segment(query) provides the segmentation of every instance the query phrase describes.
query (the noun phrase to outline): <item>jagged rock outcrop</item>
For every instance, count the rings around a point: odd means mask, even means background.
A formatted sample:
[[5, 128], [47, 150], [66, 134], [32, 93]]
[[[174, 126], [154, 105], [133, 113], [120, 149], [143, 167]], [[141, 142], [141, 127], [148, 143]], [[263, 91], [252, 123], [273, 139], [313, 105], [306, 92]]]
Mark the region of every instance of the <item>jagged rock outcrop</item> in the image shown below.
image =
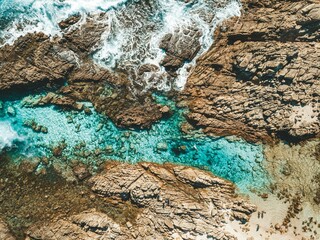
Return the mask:
[[209, 51], [197, 61], [197, 65], [189, 78], [185, 89], [181, 97], [181, 104], [186, 104], [190, 110], [187, 116], [189, 122], [195, 126], [203, 129], [206, 133], [216, 135], [236, 135], [254, 142], [260, 141], [271, 142], [276, 138], [280, 138], [290, 142], [295, 142], [312, 137], [319, 136], [320, 130], [320, 77], [320, 68], [318, 63], [320, 59], [320, 45], [319, 41], [320, 25], [320, 6], [318, 1], [263, 1], [247, 0], [242, 2], [243, 6], [242, 16], [225, 21], [218, 29], [215, 34], [215, 42]]
[[49, 37], [41, 33], [35, 34], [28, 34], [18, 39], [13, 46], [6, 45], [0, 49], [0, 91], [9, 90], [13, 90], [17, 91], [22, 89], [24, 90], [44, 86], [48, 84], [52, 85], [57, 84], [62, 84], [65, 79], [74, 66], [69, 60], [61, 57], [64, 54], [68, 55], [67, 50], [55, 44], [49, 40]]
[[139, 207], [139, 211], [135, 220], [120, 225], [106, 214], [93, 209], [70, 217], [66, 219], [59, 219], [46, 223], [41, 223], [30, 228], [27, 233], [31, 239], [94, 239], [195, 239], [199, 237], [219, 239], [236, 239], [224, 226], [230, 221], [237, 220], [244, 223], [248, 221], [251, 213], [255, 211], [255, 207], [239, 197], [235, 193], [235, 189], [232, 183], [214, 176], [208, 172], [189, 167], [167, 164], [163, 165], [148, 163], [143, 163], [132, 165], [116, 162], [109, 162], [103, 172], [93, 177], [89, 180], [93, 192], [105, 198], [116, 202], [123, 201]]
[[180, 32], [176, 30], [173, 35], [171, 33], [164, 36], [161, 42], [159, 47], [164, 50], [166, 54], [164, 58], [160, 63], [165, 67], [167, 71], [173, 72], [181, 67], [185, 62], [189, 62], [193, 60], [199, 51], [201, 47], [200, 38], [203, 35], [200, 31], [190, 26], [191, 27]]
[[54, 92], [32, 104], [39, 105], [53, 104], [65, 108], [81, 110], [82, 106], [78, 101], [88, 101], [92, 102], [96, 110], [109, 116], [117, 126], [128, 128], [148, 128], [156, 121], [163, 117], [162, 106], [156, 104], [150, 93], [137, 97], [131, 88], [131, 84], [126, 75], [108, 71], [96, 65], [93, 61], [91, 55], [97, 48], [101, 40], [101, 34], [109, 27], [103, 19], [107, 18], [106, 14], [90, 15], [83, 19], [79, 16], [72, 16], [59, 24], [63, 30], [62, 36], [50, 38], [42, 33], [36, 33], [28, 34], [16, 40], [13, 46], [6, 45], [0, 49], [0, 94], [7, 94], [20, 92], [24, 94], [28, 91], [45, 90]]
[[84, 106], [82, 103], [78, 103], [72, 98], [54, 93], [50, 92], [43, 96], [35, 98], [31, 96], [26, 97], [22, 100], [22, 104], [26, 107], [44, 106], [49, 105], [55, 105], [65, 109], [82, 110]]

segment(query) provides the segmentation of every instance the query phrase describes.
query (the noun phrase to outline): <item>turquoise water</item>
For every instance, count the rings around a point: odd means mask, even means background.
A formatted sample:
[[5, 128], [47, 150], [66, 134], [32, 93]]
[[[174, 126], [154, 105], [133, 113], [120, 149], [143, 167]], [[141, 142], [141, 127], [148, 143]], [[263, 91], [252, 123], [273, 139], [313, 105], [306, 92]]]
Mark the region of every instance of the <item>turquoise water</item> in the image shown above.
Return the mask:
[[[92, 114], [88, 115], [83, 112], [67, 112], [59, 110], [52, 106], [31, 108], [23, 107], [21, 101], [8, 101], [4, 103], [2, 117], [0, 117], [0, 127], [10, 125], [12, 134], [10, 141], [15, 142], [16, 149], [13, 144], [7, 144], [15, 154], [31, 157], [36, 156], [43, 156], [52, 157], [52, 148], [61, 145], [65, 146], [62, 154], [68, 161], [76, 159], [94, 166], [99, 162], [111, 159], [116, 160], [122, 160], [132, 163], [140, 161], [150, 161], [159, 163], [170, 162], [200, 167], [210, 170], [217, 175], [235, 182], [241, 190], [264, 187], [268, 182], [266, 173], [261, 165], [264, 159], [262, 146], [248, 143], [241, 140], [233, 141], [226, 138], [210, 138], [198, 132], [187, 135], [180, 132], [180, 124], [184, 121], [183, 110], [175, 107], [173, 102], [167, 102], [174, 111], [174, 115], [168, 119], [161, 120], [149, 130], [136, 131], [119, 129], [107, 118], [95, 112], [90, 104], [86, 105], [91, 108]], [[44, 132], [32, 130], [26, 123], [33, 122], [38, 126], [46, 128]]]
[[[63, 36], [58, 24], [62, 20], [74, 14], [81, 14], [81, 21], [72, 27], [80, 28], [90, 13], [107, 12], [108, 17], [102, 20], [108, 26], [102, 36], [101, 42], [95, 51], [93, 58], [96, 64], [111, 70], [116, 69], [134, 73], [129, 79], [135, 83], [137, 69], [144, 64], [153, 64], [159, 68], [150, 74], [145, 74], [138, 80], [144, 82], [146, 91], [151, 88], [157, 88], [162, 91], [183, 88], [188, 75], [188, 69], [194, 65], [196, 60], [213, 42], [213, 32], [218, 23], [229, 17], [240, 15], [240, 4], [237, 0], [223, 1], [202, 0], [191, 3], [173, 0], [140, 1], [122, 0], [97, 0], [93, 1], [81, 0], [0, 0], [0, 44], [12, 44], [18, 37], [30, 32], [43, 32], [51, 36]], [[260, 188], [268, 182], [266, 174], [262, 166], [263, 158], [263, 147], [240, 140], [235, 141], [225, 138], [211, 138], [199, 132], [184, 135], [180, 130], [180, 126], [184, 121], [182, 109], [177, 109], [172, 102], [159, 98], [160, 102], [169, 103], [174, 111], [174, 115], [155, 124], [150, 130], [136, 131], [119, 129], [107, 118], [96, 113], [90, 103], [85, 103], [91, 110], [91, 114], [80, 112], [64, 112], [52, 106], [31, 108], [23, 106], [22, 101], [7, 101], [0, 105], [0, 151], [9, 151], [17, 163], [22, 159], [45, 156], [57, 161], [61, 159], [67, 162], [75, 159], [96, 167], [104, 161], [111, 159], [134, 163], [138, 161], [171, 162], [205, 168], [220, 176], [235, 182], [241, 189]], [[201, 48], [193, 62], [186, 62], [182, 68], [177, 71], [178, 77], [173, 81], [167, 74], [164, 68], [160, 63], [164, 56], [164, 51], [158, 47], [162, 37], [169, 33], [177, 34], [182, 42], [192, 41], [187, 34], [190, 29], [198, 32], [197, 37]]]

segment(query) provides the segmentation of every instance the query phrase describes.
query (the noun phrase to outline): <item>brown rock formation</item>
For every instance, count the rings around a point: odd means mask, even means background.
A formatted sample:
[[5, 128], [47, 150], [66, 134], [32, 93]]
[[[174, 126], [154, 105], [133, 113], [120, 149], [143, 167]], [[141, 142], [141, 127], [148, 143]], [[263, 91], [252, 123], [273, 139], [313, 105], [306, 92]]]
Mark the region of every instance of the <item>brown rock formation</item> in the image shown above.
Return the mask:
[[[108, 17], [104, 14], [98, 15], [88, 16], [83, 24], [79, 25], [80, 16], [73, 16], [60, 23], [60, 27], [64, 30], [62, 37], [51, 38], [41, 33], [28, 34], [18, 39], [12, 46], [6, 45], [0, 49], [0, 90], [1, 94], [9, 94], [14, 91], [16, 93], [37, 90], [46, 90], [55, 91], [55, 93], [50, 93], [45, 97], [39, 100], [35, 105], [55, 104], [60, 107], [81, 110], [83, 106], [76, 101], [91, 101], [98, 111], [107, 115], [120, 127], [133, 128], [149, 128], [151, 124], [163, 117], [160, 105], [156, 104], [149, 93], [141, 97], [137, 97], [131, 89], [131, 83], [125, 74], [112, 73], [95, 65], [90, 56], [96, 49], [101, 39], [101, 35], [108, 26], [101, 20]], [[68, 86], [63, 86], [66, 82]]]
[[165, 35], [161, 42], [159, 47], [166, 51], [166, 55], [161, 63], [168, 71], [174, 71], [181, 67], [184, 63], [188, 61], [192, 61], [201, 48], [199, 40], [202, 34], [199, 30], [195, 29], [190, 26], [190, 29], [186, 29], [181, 33], [177, 31], [173, 34], [169, 34]]
[[89, 179], [93, 192], [105, 198], [116, 202], [125, 201], [141, 208], [135, 220], [120, 225], [106, 214], [93, 209], [70, 217], [66, 219], [59, 219], [46, 223], [41, 223], [32, 227], [28, 231], [28, 236], [37, 239], [114, 239], [194, 239], [198, 236], [209, 237], [217, 239], [234, 239], [233, 235], [224, 228], [225, 224], [230, 220], [235, 219], [245, 223], [256, 208], [242, 199], [236, 196], [234, 187], [230, 182], [218, 178], [207, 172], [190, 167], [178, 166], [170, 164], [162, 165], [147, 163], [142, 163], [135, 165], [130, 165], [122, 163], [111, 162], [106, 165], [106, 170], [100, 174]]
[[65, 49], [53, 44], [46, 35], [40, 33], [36, 34], [28, 34], [18, 39], [13, 46], [7, 45], [0, 49], [0, 91], [15, 89], [17, 91], [23, 88], [24, 90], [41, 86], [48, 84], [61, 84], [74, 66], [68, 60], [61, 57], [62, 54], [67, 53]]
[[186, 100], [190, 112], [187, 116], [189, 122], [198, 127], [203, 128], [206, 133], [216, 135], [237, 135], [253, 142], [259, 141], [270, 142], [277, 137], [293, 142], [312, 137], [319, 136], [320, 128], [320, 106], [319, 102], [320, 82], [320, 68], [318, 63], [320, 59], [320, 45], [319, 41], [320, 25], [320, 6], [318, 1], [262, 1], [249, 0], [243, 2], [243, 12], [241, 17], [228, 20], [216, 31], [215, 42], [211, 49], [199, 59], [197, 65], [189, 78], [181, 99]]

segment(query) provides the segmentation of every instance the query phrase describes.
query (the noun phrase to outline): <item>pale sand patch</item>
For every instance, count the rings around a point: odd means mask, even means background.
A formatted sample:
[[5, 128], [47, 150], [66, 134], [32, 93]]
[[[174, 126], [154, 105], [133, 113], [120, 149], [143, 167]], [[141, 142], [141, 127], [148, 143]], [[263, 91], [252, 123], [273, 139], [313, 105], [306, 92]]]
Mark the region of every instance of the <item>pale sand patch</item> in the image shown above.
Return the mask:
[[274, 183], [275, 190], [278, 192], [285, 192], [286, 195], [290, 194], [294, 196], [297, 192], [303, 196], [303, 201], [312, 203], [317, 192], [320, 188], [320, 158], [319, 160], [320, 152], [320, 139], [317, 140], [309, 141], [300, 145], [296, 145], [290, 146], [286, 144], [282, 143], [272, 146], [266, 146], [264, 151], [266, 160], [264, 163], [265, 167]]
[[[303, 240], [320, 240], [320, 206], [314, 200], [317, 191], [320, 191], [320, 139], [306, 142], [300, 145], [289, 145], [282, 143], [277, 144], [273, 146], [266, 146], [264, 151], [266, 160], [264, 163], [265, 167], [273, 181], [272, 187], [268, 192], [268, 198], [264, 199], [254, 193], [249, 193], [250, 202], [257, 206], [257, 210], [252, 216], [248, 224], [242, 225], [234, 221], [228, 221], [226, 229], [238, 237], [239, 240]], [[264, 213], [262, 219], [262, 212]]]
[[308, 104], [310, 105], [302, 106], [295, 106], [292, 108], [292, 112], [290, 117], [289, 118], [290, 121], [294, 123], [293, 128], [298, 128], [302, 126], [306, 126], [318, 121], [319, 111], [319, 106], [312, 106], [312, 104]]
[[[249, 222], [243, 226], [237, 222], [231, 221], [227, 224], [226, 229], [235, 235], [240, 240], [299, 240], [301, 239], [316, 240], [320, 239], [320, 230], [318, 226], [320, 222], [320, 208], [316, 209], [308, 203], [303, 203], [303, 209], [295, 218], [291, 219], [290, 223], [287, 228], [281, 226], [287, 214], [288, 210], [290, 204], [279, 199], [274, 195], [269, 195], [268, 199], [263, 199], [256, 195], [252, 194], [250, 197], [250, 201], [257, 206], [257, 211], [252, 216]], [[309, 222], [309, 217], [313, 217], [312, 223], [310, 225], [310, 230], [304, 231], [303, 227], [306, 226], [305, 221]], [[276, 224], [279, 224], [280, 229], [275, 228]], [[318, 232], [315, 235], [314, 231]], [[262, 219], [262, 212], [264, 212]]]

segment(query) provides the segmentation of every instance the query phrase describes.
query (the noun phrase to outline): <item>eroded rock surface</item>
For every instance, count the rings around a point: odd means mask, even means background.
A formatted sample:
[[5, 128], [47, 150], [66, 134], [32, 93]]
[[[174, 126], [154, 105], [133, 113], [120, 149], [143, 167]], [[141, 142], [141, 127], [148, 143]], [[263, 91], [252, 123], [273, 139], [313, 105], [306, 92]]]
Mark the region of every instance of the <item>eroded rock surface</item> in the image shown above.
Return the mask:
[[66, 50], [52, 43], [47, 36], [41, 33], [36, 34], [28, 34], [18, 39], [13, 46], [7, 45], [0, 49], [0, 63], [1, 61], [0, 70], [0, 90], [17, 90], [23, 88], [24, 90], [41, 86], [48, 84], [61, 84], [72, 69], [75, 66], [67, 60], [60, 57], [60, 55], [66, 52]]
[[203, 128], [206, 133], [218, 135], [237, 135], [254, 142], [259, 141], [270, 142], [279, 137], [288, 141], [298, 141], [312, 137], [319, 136], [320, 128], [320, 106], [319, 102], [320, 82], [320, 68], [318, 63], [320, 59], [320, 45], [319, 41], [320, 25], [319, 1], [265, 1], [245, 0], [243, 4], [243, 12], [241, 17], [228, 20], [216, 31], [215, 42], [211, 49], [199, 59], [197, 65], [188, 80], [187, 85], [182, 95], [182, 99], [186, 101], [190, 111], [188, 115], [189, 122], [198, 127]]
[[163, 116], [160, 105], [156, 104], [149, 93], [137, 97], [131, 87], [131, 83], [125, 73], [119, 73], [111, 72], [96, 65], [93, 61], [91, 56], [100, 43], [102, 34], [109, 26], [104, 21], [107, 17], [105, 13], [98, 15], [90, 15], [81, 20], [79, 16], [73, 16], [61, 22], [60, 26], [63, 30], [61, 37], [50, 38], [42, 33], [28, 34], [20, 38], [12, 45], [6, 45], [0, 49], [0, 93], [9, 95], [13, 92], [25, 94], [27, 90], [31, 92], [44, 90], [53, 91], [33, 105], [40, 105], [53, 104], [65, 108], [81, 110], [83, 106], [76, 101], [88, 101], [92, 102], [96, 110], [109, 116], [117, 126], [128, 128], [148, 128]]
[[130, 204], [137, 206], [142, 210], [137, 214], [136, 219], [124, 224], [119, 224], [107, 215], [94, 209], [63, 219], [57, 219], [53, 221], [33, 226], [28, 231], [28, 236], [37, 239], [155, 239], [194, 239], [198, 236], [217, 239], [236, 239], [224, 226], [230, 221], [237, 220], [244, 223], [249, 220], [251, 213], [255, 211], [255, 207], [236, 195], [234, 185], [227, 181], [214, 176], [210, 173], [190, 167], [180, 166], [169, 164], [161, 165], [149, 163], [141, 163], [136, 165], [114, 162], [109, 162], [102, 173], [93, 177], [89, 181], [95, 194], [115, 202], [126, 201]]
[[177, 31], [173, 34], [169, 34], [165, 35], [161, 42], [159, 47], [166, 51], [166, 55], [161, 63], [168, 71], [174, 71], [181, 67], [184, 63], [192, 61], [201, 48], [200, 39], [202, 33], [196, 29], [191, 27], [188, 29], [186, 29], [181, 33]]

